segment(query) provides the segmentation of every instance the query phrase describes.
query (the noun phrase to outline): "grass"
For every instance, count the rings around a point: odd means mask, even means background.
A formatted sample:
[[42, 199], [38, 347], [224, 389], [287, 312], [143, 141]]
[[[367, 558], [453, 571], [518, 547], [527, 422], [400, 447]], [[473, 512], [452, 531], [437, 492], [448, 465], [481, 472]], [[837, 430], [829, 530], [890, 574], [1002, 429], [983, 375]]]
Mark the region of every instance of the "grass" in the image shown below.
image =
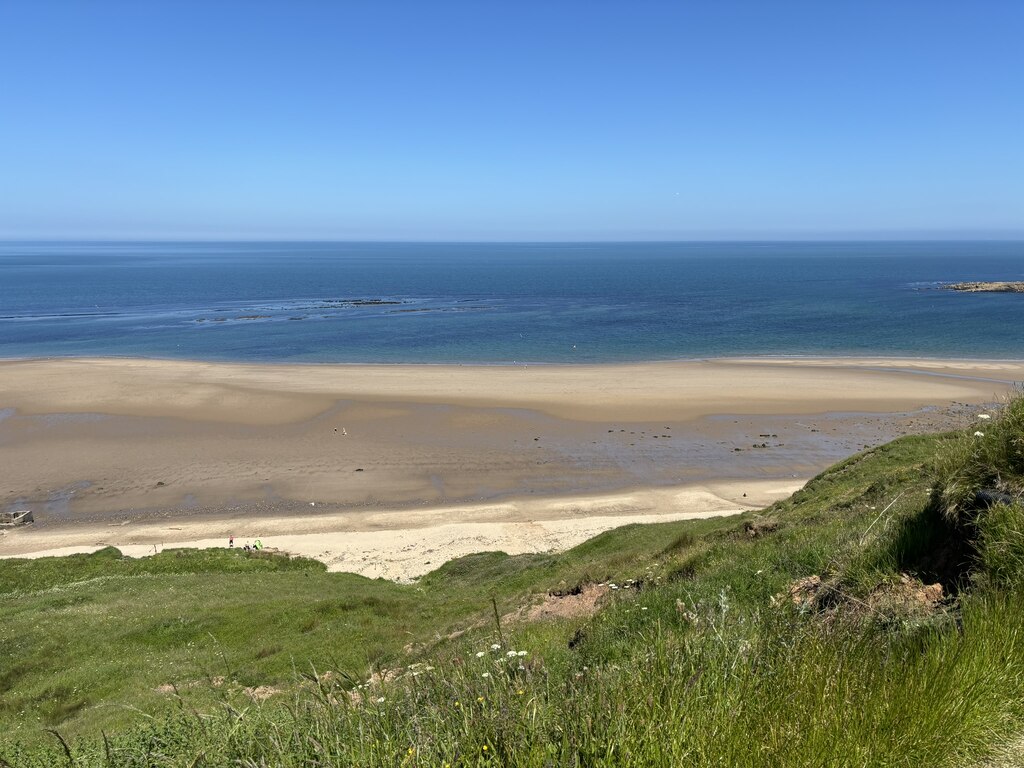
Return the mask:
[[[250, 557], [238, 551], [182, 552], [129, 561], [110, 551], [60, 560], [0, 561], [0, 640], [24, 650], [0, 663], [0, 757], [12, 765], [145, 766], [736, 765], [969, 766], [1018, 743], [1024, 719], [1024, 512], [1019, 503], [975, 504], [977, 488], [1020, 491], [1024, 407], [1018, 399], [984, 428], [991, 445], [971, 433], [905, 438], [837, 464], [792, 497], [754, 516], [620, 528], [558, 555], [479, 554], [455, 560], [408, 586], [327, 572], [311, 560]], [[541, 592], [569, 592], [589, 583], [617, 585], [593, 617], [534, 623], [495, 621]], [[805, 601], [790, 598], [795, 580], [816, 575], [821, 586]], [[943, 585], [943, 601], [922, 603], [915, 597], [932, 581]], [[262, 703], [245, 692], [259, 685], [282, 690]]]

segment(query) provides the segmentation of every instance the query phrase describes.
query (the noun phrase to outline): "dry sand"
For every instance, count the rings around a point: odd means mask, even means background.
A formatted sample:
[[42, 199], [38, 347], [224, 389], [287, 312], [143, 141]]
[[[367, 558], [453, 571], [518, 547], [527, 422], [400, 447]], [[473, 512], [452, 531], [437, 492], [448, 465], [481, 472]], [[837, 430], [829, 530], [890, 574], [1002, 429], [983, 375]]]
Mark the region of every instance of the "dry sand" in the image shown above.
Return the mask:
[[10, 534], [8, 557], [56, 556], [95, 551], [105, 546], [115, 546], [128, 556], [144, 556], [175, 547], [225, 547], [233, 534], [237, 548], [259, 540], [268, 547], [321, 560], [329, 569], [400, 581], [413, 579], [454, 558], [473, 553], [498, 550], [511, 554], [557, 551], [579, 544], [606, 530], [632, 523], [653, 523], [733, 514], [762, 507], [799, 489], [801, 482], [752, 481], [744, 483], [746, 498], [732, 486], [647, 489], [609, 495], [517, 500], [491, 504], [449, 506], [442, 508], [355, 514], [330, 514], [296, 518], [208, 519], [97, 525], [51, 529], [28, 527]]
[[115, 544], [134, 555], [164, 546], [224, 545], [229, 534], [323, 559], [333, 568], [398, 579], [415, 576], [454, 556], [487, 548], [516, 552], [563, 548], [623, 522], [731, 512], [770, 503], [838, 459], [905, 433], [965, 426], [1024, 378], [1024, 362], [866, 359], [742, 359], [597, 366], [317, 366], [212, 364], [174, 361], [74, 359], [0, 362], [0, 509], [32, 508], [38, 523], [0, 536], [0, 557]]

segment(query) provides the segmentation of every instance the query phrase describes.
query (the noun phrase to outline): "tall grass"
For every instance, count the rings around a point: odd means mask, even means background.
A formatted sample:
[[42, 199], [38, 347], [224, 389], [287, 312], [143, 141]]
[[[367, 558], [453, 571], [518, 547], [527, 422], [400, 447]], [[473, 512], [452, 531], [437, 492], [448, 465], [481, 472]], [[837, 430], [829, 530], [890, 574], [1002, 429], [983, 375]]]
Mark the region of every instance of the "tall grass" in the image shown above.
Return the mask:
[[966, 431], [940, 453], [936, 461], [936, 481], [933, 493], [933, 500], [937, 507], [952, 520], [956, 520], [973, 507], [977, 493], [985, 488], [1011, 494], [1019, 494], [1024, 488], [1024, 396], [1019, 395], [1007, 403], [997, 419], [979, 420], [975, 429]]
[[[790, 613], [775, 612], [754, 618], [731, 616], [728, 604], [713, 606], [690, 620], [684, 633], [633, 610], [631, 654], [613, 664], [552, 671], [541, 652], [483, 646], [408, 667], [398, 679], [348, 690], [335, 675], [313, 674], [285, 705], [226, 698], [214, 712], [201, 715], [186, 708], [121, 736], [72, 745], [72, 759], [77, 766], [308, 765], [423, 766], [461, 765], [698, 766], [960, 766], [1002, 745], [1024, 714], [1024, 604], [1019, 597], [990, 596], [965, 603], [961, 631], [932, 630], [910, 638], [889, 636], [883, 643], [866, 629], [835, 631]], [[10, 753], [11, 764], [35, 766], [69, 763], [57, 740], [35, 754]]]

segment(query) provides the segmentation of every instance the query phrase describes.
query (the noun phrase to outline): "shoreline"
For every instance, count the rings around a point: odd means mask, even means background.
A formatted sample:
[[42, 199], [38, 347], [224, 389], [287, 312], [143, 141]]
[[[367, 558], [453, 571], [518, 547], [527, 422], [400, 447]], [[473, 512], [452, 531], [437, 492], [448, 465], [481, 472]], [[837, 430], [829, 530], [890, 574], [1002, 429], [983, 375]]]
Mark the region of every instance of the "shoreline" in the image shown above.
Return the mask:
[[401, 361], [318, 361], [215, 359], [116, 354], [0, 356], [0, 366], [9, 363], [41, 363], [62, 361], [187, 363], [234, 366], [269, 367], [309, 367], [313, 368], [350, 367], [356, 368], [371, 367], [397, 368], [404, 367], [444, 368], [504, 368], [530, 366], [572, 369], [582, 367], [620, 367], [624, 366], [730, 362], [788, 362], [797, 363], [811, 361], [827, 364], [831, 363], [878, 361], [882, 363], [908, 362], [912, 363], [964, 364], [987, 363], [1024, 363], [1024, 357], [963, 357], [950, 355], [870, 354], [765, 353], [757, 354], [660, 358], [645, 358], [599, 361], [573, 362], [552, 362], [540, 360], [509, 360], [459, 362], [451, 361], [429, 362]]

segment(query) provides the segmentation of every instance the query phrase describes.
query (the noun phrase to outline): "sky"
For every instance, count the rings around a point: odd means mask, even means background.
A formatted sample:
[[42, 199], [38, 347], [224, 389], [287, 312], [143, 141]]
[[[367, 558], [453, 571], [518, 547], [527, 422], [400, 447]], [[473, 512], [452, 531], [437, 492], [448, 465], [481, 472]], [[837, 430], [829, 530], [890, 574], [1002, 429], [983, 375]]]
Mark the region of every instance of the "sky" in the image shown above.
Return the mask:
[[582, 240], [1024, 238], [1024, 3], [1013, 0], [692, 2], [517, 0], [464, 2], [160, 1], [0, 0], [0, 239]]

